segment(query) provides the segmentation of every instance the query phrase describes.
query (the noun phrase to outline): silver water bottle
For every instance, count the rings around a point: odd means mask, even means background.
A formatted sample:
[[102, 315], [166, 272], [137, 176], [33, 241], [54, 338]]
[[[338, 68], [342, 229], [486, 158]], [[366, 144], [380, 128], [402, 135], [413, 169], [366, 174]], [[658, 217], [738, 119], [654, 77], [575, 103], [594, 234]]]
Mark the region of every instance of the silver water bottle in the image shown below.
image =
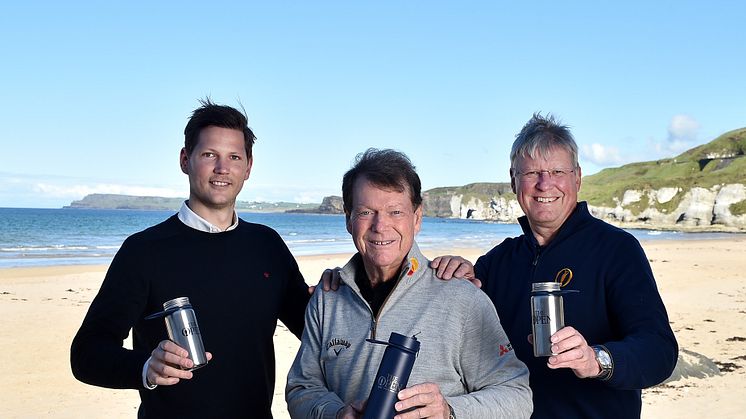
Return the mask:
[[192, 368], [187, 369], [191, 371], [201, 367], [208, 363], [195, 313], [191, 305], [188, 297], [180, 297], [168, 301], [163, 304], [166, 326], [169, 338], [175, 343], [188, 351], [188, 358], [192, 360], [194, 364]]
[[555, 282], [532, 283], [531, 297], [530, 301], [531, 305], [533, 344], [533, 352], [535, 357], [551, 356], [552, 354], [550, 337], [560, 329], [564, 327], [564, 312], [562, 292], [560, 289], [560, 283]]

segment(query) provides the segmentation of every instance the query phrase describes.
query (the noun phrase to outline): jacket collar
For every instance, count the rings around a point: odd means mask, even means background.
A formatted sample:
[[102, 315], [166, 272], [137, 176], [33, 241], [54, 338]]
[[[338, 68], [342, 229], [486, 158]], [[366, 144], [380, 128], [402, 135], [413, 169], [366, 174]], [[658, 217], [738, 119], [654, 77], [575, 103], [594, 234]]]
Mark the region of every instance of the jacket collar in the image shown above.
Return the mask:
[[[396, 289], [403, 285], [407, 287], [424, 275], [429, 265], [429, 261], [421, 252], [415, 240], [407, 255], [397, 278], [398, 283]], [[340, 272], [342, 280], [349, 286], [354, 289], [359, 293], [361, 292], [354, 280], [356, 268], [356, 263], [363, 263], [360, 254], [356, 253], [347, 263]]]
[[[552, 243], [561, 241], [574, 232], [581, 226], [593, 218], [588, 209], [586, 200], [577, 203], [575, 208], [568, 218], [562, 225], [554, 239], [546, 246], [550, 246]], [[530, 227], [527, 217], [523, 215], [518, 220], [524, 235], [531, 244], [533, 246], [538, 246], [538, 242], [535, 237]]]

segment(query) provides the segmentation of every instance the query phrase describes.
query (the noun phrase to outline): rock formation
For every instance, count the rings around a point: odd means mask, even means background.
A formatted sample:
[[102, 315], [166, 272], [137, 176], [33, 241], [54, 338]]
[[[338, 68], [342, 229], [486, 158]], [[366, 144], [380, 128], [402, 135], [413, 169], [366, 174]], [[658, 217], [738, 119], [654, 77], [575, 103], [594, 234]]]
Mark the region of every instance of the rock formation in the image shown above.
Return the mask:
[[[641, 190], [626, 190], [621, 197], [616, 198], [617, 205], [612, 207], [589, 203], [589, 208], [593, 216], [621, 226], [657, 229], [716, 230], [735, 231], [746, 230], [746, 215], [742, 210], [733, 212], [734, 205], [746, 206], [746, 187], [742, 184], [729, 184], [727, 185], [716, 185], [710, 188], [694, 187], [688, 190], [671, 187]], [[466, 193], [460, 188], [450, 188], [445, 192], [442, 187], [434, 193], [427, 191], [423, 194], [423, 207], [426, 216], [496, 221], [514, 223], [523, 213], [513, 193], [500, 192], [496, 186], [492, 196], [478, 197]], [[671, 204], [678, 202], [673, 208], [668, 209]], [[501, 184], [482, 184], [486, 185], [503, 185]]]

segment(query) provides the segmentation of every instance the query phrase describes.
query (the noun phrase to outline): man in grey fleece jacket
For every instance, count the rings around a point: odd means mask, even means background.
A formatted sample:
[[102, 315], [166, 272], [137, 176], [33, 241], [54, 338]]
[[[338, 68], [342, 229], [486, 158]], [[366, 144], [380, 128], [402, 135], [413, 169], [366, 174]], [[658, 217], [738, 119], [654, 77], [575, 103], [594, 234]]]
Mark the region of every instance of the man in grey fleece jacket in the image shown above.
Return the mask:
[[516, 358], [492, 304], [486, 295], [467, 281], [441, 281], [435, 277], [434, 271], [413, 240], [421, 225], [421, 200], [419, 179], [409, 159], [401, 153], [390, 150], [368, 149], [345, 175], [343, 182], [343, 197], [348, 228], [359, 251], [341, 271], [341, 286], [337, 292], [324, 292], [317, 288], [306, 310], [306, 322], [300, 349], [289, 373], [286, 394], [290, 416], [296, 418], [360, 418], [385, 348], [365, 341], [369, 338], [387, 340], [392, 331], [417, 338], [422, 345], [409, 380], [410, 387], [399, 392], [397, 406], [398, 418], [468, 418], [529, 417], [533, 410], [526, 366]]

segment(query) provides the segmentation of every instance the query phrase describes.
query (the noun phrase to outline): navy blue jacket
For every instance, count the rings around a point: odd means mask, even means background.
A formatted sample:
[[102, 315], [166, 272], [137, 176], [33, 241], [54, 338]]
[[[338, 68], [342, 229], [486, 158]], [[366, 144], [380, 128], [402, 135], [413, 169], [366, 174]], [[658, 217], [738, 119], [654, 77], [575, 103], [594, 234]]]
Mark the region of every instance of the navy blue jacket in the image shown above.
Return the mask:
[[[677, 360], [678, 346], [672, 331], [649, 264], [641, 246], [631, 234], [595, 218], [589, 213], [585, 202], [580, 202], [549, 245], [539, 246], [529, 227], [526, 217], [518, 219], [525, 234], [515, 238], [509, 238], [478, 259], [475, 268], [476, 276], [482, 280], [484, 290], [494, 302], [502, 324], [518, 356], [529, 367], [531, 387], [534, 395], [534, 418], [564, 417], [611, 418], [632, 418], [641, 416], [641, 389], [660, 383], [670, 376]], [[584, 336], [589, 345], [605, 344], [613, 358], [614, 366], [613, 374], [607, 381], [577, 378], [570, 369], [551, 370], [546, 365], [547, 357], [535, 358], [527, 337], [531, 332], [530, 291], [532, 282], [564, 281], [563, 289], [572, 289], [580, 291], [564, 295], [565, 325], [574, 327]]]

